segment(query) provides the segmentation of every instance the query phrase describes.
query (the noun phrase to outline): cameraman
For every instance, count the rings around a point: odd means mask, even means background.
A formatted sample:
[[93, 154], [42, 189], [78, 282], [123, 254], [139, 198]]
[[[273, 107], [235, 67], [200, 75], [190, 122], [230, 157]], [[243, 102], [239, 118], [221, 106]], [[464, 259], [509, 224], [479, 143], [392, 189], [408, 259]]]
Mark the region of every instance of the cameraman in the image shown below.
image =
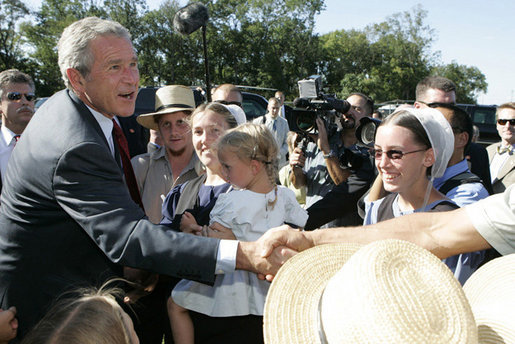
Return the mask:
[[335, 135], [328, 135], [324, 123], [321, 119], [317, 119], [318, 135], [310, 135], [316, 143], [309, 142], [304, 154], [300, 148], [296, 148], [290, 156], [290, 163], [293, 172], [289, 175], [294, 187], [307, 186], [306, 205], [310, 217], [305, 228], [309, 230], [316, 228], [328, 223], [327, 227], [341, 225], [360, 224], [362, 220], [357, 213], [356, 202], [368, 188], [374, 177], [374, 169], [367, 149], [356, 145], [357, 141], [355, 134], [355, 130], [361, 118], [373, 114], [373, 101], [366, 95], [359, 93], [353, 93], [346, 100], [350, 103], [351, 107], [348, 112], [341, 117], [341, 124], [342, 130]]

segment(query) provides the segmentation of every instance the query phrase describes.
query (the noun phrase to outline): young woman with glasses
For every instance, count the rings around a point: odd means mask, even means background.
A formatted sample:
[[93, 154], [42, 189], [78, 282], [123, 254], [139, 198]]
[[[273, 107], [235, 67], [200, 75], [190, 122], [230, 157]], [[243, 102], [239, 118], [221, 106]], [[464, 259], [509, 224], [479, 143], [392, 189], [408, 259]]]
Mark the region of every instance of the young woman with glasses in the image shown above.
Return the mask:
[[385, 191], [390, 193], [385, 197], [373, 202], [366, 202], [365, 224], [370, 224], [411, 213], [425, 211], [445, 211], [454, 209], [458, 207], [432, 186], [432, 180], [443, 175], [449, 159], [453, 153], [454, 141], [452, 129], [443, 115], [435, 109], [427, 108], [423, 109], [404, 109], [391, 115], [378, 127], [372, 152], [375, 158], [375, 163]]

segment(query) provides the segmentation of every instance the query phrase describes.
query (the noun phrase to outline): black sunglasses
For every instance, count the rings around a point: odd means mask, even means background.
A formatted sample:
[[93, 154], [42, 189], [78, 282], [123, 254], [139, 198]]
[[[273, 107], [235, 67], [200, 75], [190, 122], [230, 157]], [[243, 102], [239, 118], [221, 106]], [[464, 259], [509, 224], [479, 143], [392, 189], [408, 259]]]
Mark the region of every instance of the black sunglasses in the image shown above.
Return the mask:
[[497, 122], [499, 125], [503, 126], [508, 122], [509, 122], [511, 126], [515, 126], [515, 119], [498, 119]]
[[381, 159], [383, 153], [386, 154], [389, 159], [394, 160], [398, 160], [403, 158], [403, 156], [409, 154], [417, 152], [425, 151], [427, 149], [421, 149], [413, 151], [408, 152], [404, 152], [397, 150], [393, 150], [383, 151], [379, 149], [372, 149], [371, 151], [370, 149], [370, 154], [376, 159]]
[[11, 100], [12, 101], [17, 101], [21, 100], [22, 96], [26, 96], [25, 97], [27, 101], [32, 101], [36, 99], [36, 97], [34, 93], [28, 93], [12, 92], [8, 92], [7, 95], [7, 99]]
[[234, 101], [217, 100], [213, 102], [219, 103], [225, 105], [236, 105], [240, 107], [242, 107], [242, 104], [240, 102]]

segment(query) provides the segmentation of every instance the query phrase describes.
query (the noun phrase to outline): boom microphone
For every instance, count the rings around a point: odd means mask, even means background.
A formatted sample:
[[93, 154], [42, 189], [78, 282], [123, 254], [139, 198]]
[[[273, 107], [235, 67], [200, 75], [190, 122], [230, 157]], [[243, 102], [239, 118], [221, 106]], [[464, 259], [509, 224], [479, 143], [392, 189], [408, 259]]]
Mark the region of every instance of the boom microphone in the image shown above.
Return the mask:
[[202, 4], [203, 3], [195, 2], [191, 3], [177, 11], [174, 17], [173, 24], [174, 30], [184, 35], [188, 35], [194, 32], [200, 28], [200, 27], [205, 26], [209, 18], [208, 11], [207, 7]]
[[182, 8], [177, 11], [174, 17], [173, 24], [174, 30], [184, 35], [189, 35], [202, 27], [202, 35], [204, 59], [206, 84], [206, 94], [208, 102], [211, 102], [211, 93], [210, 78], [208, 57], [207, 50], [206, 28], [209, 17], [207, 7], [201, 3], [197, 2], [193, 2]]

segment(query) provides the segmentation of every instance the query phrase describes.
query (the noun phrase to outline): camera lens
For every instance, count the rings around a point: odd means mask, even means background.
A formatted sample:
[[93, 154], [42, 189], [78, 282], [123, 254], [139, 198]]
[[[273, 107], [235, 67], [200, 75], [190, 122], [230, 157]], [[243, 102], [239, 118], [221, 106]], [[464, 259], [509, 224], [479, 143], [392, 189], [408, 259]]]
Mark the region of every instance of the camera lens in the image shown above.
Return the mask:
[[361, 134], [361, 141], [366, 145], [368, 145], [374, 142], [375, 135], [376, 129], [376, 125], [374, 122], [370, 122], [366, 124], [362, 127]]
[[312, 111], [299, 111], [297, 112], [296, 121], [297, 127], [304, 132], [309, 133], [313, 133], [316, 129], [316, 113]]

